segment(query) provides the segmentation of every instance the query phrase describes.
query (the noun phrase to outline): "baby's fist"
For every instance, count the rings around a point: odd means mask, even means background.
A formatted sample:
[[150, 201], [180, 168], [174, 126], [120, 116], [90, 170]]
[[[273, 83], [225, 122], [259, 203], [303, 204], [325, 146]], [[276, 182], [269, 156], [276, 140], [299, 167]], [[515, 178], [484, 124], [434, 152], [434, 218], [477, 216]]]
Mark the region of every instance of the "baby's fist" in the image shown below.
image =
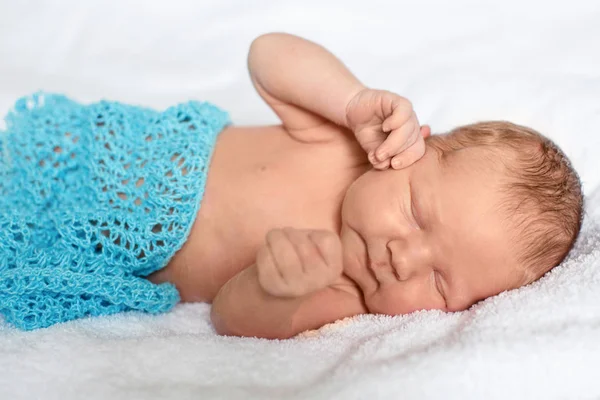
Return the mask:
[[335, 233], [323, 230], [303, 230], [291, 228], [269, 230], [266, 239], [266, 243], [258, 252], [256, 262], [257, 266], [259, 283], [265, 292], [278, 297], [300, 297], [326, 287], [335, 281], [342, 274], [342, 248], [340, 238]]
[[346, 110], [346, 124], [354, 133], [356, 138], [367, 154], [370, 162], [377, 169], [386, 169], [391, 167], [395, 169], [404, 168], [412, 164], [421, 158], [425, 152], [424, 138], [430, 135], [430, 130], [428, 126], [421, 127], [412, 105], [409, 100], [392, 92], [382, 90], [364, 89], [353, 97], [348, 104]]

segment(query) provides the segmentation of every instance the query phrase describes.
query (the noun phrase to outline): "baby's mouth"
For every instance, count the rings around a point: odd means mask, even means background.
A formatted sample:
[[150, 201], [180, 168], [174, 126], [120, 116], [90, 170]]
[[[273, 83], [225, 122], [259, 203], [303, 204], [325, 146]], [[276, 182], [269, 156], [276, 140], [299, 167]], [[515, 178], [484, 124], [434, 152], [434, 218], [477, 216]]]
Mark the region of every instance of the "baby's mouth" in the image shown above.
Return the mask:
[[347, 234], [351, 239], [349, 247], [345, 252], [349, 258], [348, 262], [356, 266], [352, 271], [350, 278], [352, 277], [365, 293], [371, 293], [377, 290], [380, 284], [377, 279], [373, 271], [370, 267], [370, 257], [368, 253], [368, 248], [366, 244], [366, 240], [361, 236], [359, 232], [350, 226], [347, 227]]
[[392, 261], [392, 252], [388, 245], [386, 245], [387, 253], [387, 259], [379, 262], [372, 262], [371, 256], [367, 249], [367, 264], [366, 268], [377, 282], [379, 286], [382, 284], [397, 282], [402, 280], [398, 270], [397, 270]]

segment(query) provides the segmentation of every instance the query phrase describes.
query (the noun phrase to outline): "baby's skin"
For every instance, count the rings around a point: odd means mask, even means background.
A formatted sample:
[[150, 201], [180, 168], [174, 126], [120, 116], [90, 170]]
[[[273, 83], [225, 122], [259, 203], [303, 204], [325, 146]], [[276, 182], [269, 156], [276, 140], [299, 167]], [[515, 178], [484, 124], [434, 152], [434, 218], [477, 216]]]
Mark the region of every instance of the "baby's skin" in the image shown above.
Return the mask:
[[365, 313], [396, 315], [427, 309], [457, 311], [466, 309], [478, 301], [518, 285], [517, 263], [510, 245], [511, 233], [497, 207], [497, 189], [501, 176], [484, 166], [483, 154], [475, 148], [452, 153], [442, 164], [437, 150], [426, 144], [431, 129], [420, 125], [410, 101], [391, 92], [365, 88], [334, 55], [315, 43], [287, 34], [267, 34], [255, 39], [249, 51], [248, 64], [254, 87], [281, 120], [282, 125], [259, 127], [228, 127], [219, 136], [212, 159], [202, 204], [187, 242], [166, 267], [148, 278], [155, 283], [169, 281], [178, 287], [183, 301], [212, 302], [211, 319], [218, 334], [284, 339], [342, 318]]

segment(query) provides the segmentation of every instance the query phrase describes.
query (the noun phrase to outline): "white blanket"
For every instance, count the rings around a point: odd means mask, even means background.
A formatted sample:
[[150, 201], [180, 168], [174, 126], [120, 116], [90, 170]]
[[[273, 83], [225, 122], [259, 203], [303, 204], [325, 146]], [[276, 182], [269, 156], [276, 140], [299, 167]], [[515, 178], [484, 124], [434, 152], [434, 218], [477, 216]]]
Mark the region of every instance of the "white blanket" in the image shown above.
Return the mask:
[[85, 102], [105, 98], [161, 108], [192, 97], [212, 101], [229, 110], [236, 124], [274, 123], [276, 119], [252, 90], [245, 67], [246, 52], [253, 37], [274, 29], [299, 34], [324, 44], [338, 55], [367, 85], [394, 90], [412, 99], [422, 123], [430, 123], [435, 132], [480, 119], [506, 119], [532, 126], [554, 139], [571, 157], [585, 184], [587, 216], [581, 240], [565, 263], [534, 284], [490, 298], [461, 313], [419, 312], [400, 317], [364, 316], [342, 321], [286, 341], [218, 337], [211, 328], [206, 304], [178, 305], [173, 312], [158, 317], [132, 313], [72, 322], [29, 333], [20, 332], [0, 322], [0, 399], [119, 399], [280, 398], [533, 399], [583, 399], [600, 397], [600, 184], [600, 5], [597, 1], [541, 2], [510, 0], [499, 2], [427, 0], [416, 2], [291, 0], [267, 2], [227, 1], [100, 1], [0, 1], [0, 111], [3, 115], [18, 96], [39, 90], [63, 92]]

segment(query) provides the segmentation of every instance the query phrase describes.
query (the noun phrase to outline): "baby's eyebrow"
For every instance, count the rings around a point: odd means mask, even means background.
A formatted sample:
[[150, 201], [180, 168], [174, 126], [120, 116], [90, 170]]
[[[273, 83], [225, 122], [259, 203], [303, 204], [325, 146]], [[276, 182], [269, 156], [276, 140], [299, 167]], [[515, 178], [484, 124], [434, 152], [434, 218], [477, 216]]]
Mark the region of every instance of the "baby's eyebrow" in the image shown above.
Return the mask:
[[[440, 225], [442, 219], [440, 215], [439, 204], [438, 198], [440, 195], [439, 191], [434, 190], [430, 190], [428, 194], [428, 198], [429, 208], [428, 212], [430, 221], [434, 221]], [[435, 172], [439, 175], [438, 181], [443, 181], [444, 177], [445, 168], [443, 166], [444, 163], [441, 157], [436, 157], [436, 163], [434, 168]]]
[[[429, 187], [425, 194], [422, 188], [415, 190], [415, 186], [421, 186], [424, 184], [417, 185], [413, 185], [412, 179], [409, 179], [408, 183], [412, 206], [414, 208], [413, 212], [418, 220], [417, 221], [421, 228], [424, 228], [424, 225], [432, 226], [432, 222], [439, 222], [439, 216], [435, 206], [437, 204], [437, 197], [434, 190]], [[436, 173], [441, 173], [439, 164], [439, 160]], [[423, 203], [428, 203], [426, 208]], [[426, 196], [427, 201], [422, 200]]]
[[418, 227], [422, 229], [422, 222], [420, 219], [419, 213], [416, 211], [417, 207], [416, 201], [415, 198], [415, 193], [413, 189], [413, 185], [411, 179], [408, 180], [409, 193], [411, 205], [410, 204], [412, 214], [417, 223]]

